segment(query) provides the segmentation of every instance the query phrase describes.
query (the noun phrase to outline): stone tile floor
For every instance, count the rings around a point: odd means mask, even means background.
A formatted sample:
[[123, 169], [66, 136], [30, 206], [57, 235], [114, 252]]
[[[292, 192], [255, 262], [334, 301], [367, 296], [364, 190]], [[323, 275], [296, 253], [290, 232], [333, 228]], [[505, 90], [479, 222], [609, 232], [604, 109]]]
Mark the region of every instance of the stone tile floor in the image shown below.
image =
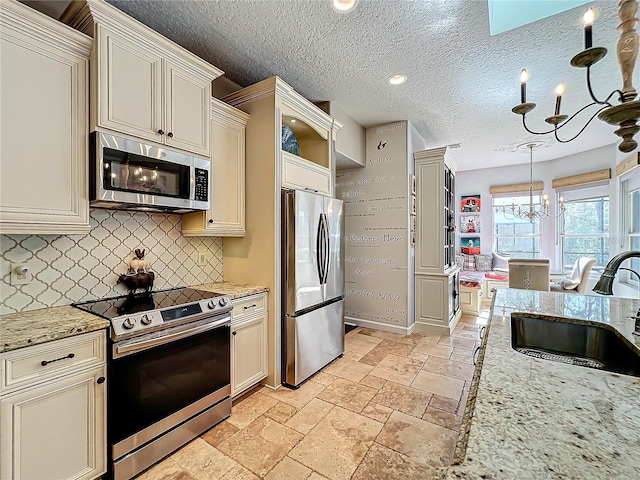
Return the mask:
[[448, 465], [452, 457], [473, 374], [473, 350], [479, 342], [478, 332], [489, 314], [485, 309], [478, 317], [463, 316], [451, 337], [416, 333], [406, 336], [358, 327], [346, 335], [345, 354], [304, 383], [298, 390], [257, 387], [233, 402], [232, 416], [139, 476], [137, 480], [202, 480], [206, 479], [237, 480], [264, 479], [321, 480], [430, 479], [437, 467]]

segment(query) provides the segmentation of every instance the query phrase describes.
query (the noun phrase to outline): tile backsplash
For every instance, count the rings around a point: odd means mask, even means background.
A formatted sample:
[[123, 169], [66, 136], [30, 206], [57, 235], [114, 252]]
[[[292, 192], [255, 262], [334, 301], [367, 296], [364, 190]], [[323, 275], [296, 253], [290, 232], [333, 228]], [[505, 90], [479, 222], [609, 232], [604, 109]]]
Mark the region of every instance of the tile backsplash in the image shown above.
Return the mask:
[[[125, 294], [128, 290], [122, 284], [116, 285], [119, 274], [126, 272], [128, 263], [135, 256], [134, 250], [138, 248], [146, 250], [145, 260], [149, 261], [155, 275], [154, 290], [219, 281], [223, 280], [222, 237], [186, 237], [181, 234], [181, 216], [174, 214], [154, 214], [135, 212], [92, 209], [90, 213], [91, 232], [83, 235], [0, 235], [0, 314], [12, 313]], [[28, 284], [15, 286], [10, 284], [10, 263], [27, 263], [33, 280]], [[197, 251], [206, 251], [207, 263], [201, 266], [196, 264]]]

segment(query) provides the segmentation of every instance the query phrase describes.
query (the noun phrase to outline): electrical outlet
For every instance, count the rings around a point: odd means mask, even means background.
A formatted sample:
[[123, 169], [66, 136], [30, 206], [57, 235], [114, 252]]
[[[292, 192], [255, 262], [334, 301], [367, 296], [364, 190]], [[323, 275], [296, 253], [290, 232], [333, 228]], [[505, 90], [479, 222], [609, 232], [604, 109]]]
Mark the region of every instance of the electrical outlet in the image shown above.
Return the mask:
[[208, 261], [208, 253], [206, 249], [200, 249], [196, 251], [196, 265], [201, 266], [203, 266], [207, 265]]
[[10, 266], [11, 271], [10, 272], [10, 281], [11, 285], [22, 285], [29, 284], [32, 280], [32, 274], [28, 271], [22, 273], [21, 268], [25, 264], [11, 263]]

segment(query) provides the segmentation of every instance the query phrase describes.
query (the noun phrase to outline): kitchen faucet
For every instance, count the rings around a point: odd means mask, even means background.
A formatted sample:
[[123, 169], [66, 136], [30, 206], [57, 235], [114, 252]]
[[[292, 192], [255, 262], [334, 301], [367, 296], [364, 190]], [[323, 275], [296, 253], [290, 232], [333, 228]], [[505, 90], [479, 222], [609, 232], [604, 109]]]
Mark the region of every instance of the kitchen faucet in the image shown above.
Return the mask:
[[[606, 266], [604, 271], [593, 289], [594, 292], [605, 295], [613, 295], [612, 286], [616, 272], [620, 269], [627, 270], [637, 275], [640, 282], [640, 274], [633, 270], [619, 267], [627, 258], [636, 257], [640, 258], [640, 251], [627, 251], [619, 254], [610, 259]], [[640, 335], [640, 307], [635, 316], [630, 317], [635, 320], [635, 329], [633, 333], [635, 335]]]

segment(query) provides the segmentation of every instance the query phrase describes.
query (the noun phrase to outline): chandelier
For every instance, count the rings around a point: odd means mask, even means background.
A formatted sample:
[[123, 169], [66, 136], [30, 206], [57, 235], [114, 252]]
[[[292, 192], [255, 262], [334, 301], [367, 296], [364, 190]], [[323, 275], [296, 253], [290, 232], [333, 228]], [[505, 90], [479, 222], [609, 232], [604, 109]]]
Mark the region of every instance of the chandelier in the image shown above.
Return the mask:
[[563, 196], [559, 197], [559, 205], [560, 213], [555, 215], [551, 212], [549, 196], [545, 193], [540, 204], [534, 204], [533, 197], [533, 149], [542, 145], [542, 142], [529, 142], [518, 146], [529, 149], [530, 157], [530, 162], [529, 203], [528, 207], [512, 203], [512, 205], [503, 205], [501, 208], [502, 214], [508, 219], [512, 219], [519, 218], [531, 221], [538, 219], [551, 218], [558, 218], [563, 215], [565, 208]]
[[[586, 68], [586, 80], [588, 92], [592, 101], [570, 116], [560, 114], [561, 99], [565, 89], [561, 83], [556, 90], [556, 102], [554, 114], [544, 120], [553, 127], [546, 131], [533, 131], [526, 124], [526, 114], [535, 109], [536, 103], [526, 103], [526, 84], [528, 76], [527, 70], [522, 70], [520, 79], [521, 83], [521, 103], [513, 108], [513, 112], [522, 116], [523, 125], [526, 131], [532, 134], [541, 135], [553, 133], [558, 142], [567, 143], [577, 138], [597, 115], [600, 120], [619, 127], [614, 133], [623, 139], [618, 148], [623, 152], [630, 152], [636, 149], [638, 144], [633, 138], [640, 128], [636, 123], [640, 117], [640, 101], [634, 99], [638, 95], [632, 84], [632, 76], [638, 51], [638, 35], [635, 30], [638, 20], [635, 16], [638, 8], [638, 0], [620, 0], [618, 13], [621, 23], [618, 28], [621, 32], [617, 47], [618, 61], [623, 80], [623, 90], [615, 90], [603, 99], [598, 99], [594, 94], [591, 86], [590, 67], [606, 56], [607, 49], [602, 47], [592, 47], [592, 25], [595, 18], [594, 11], [589, 7], [583, 18], [585, 38], [585, 49], [573, 57], [570, 62], [573, 67]], [[573, 137], [561, 140], [557, 132], [572, 121], [578, 114], [595, 105], [600, 107]], [[611, 99], [617, 97], [619, 105], [612, 105]]]

